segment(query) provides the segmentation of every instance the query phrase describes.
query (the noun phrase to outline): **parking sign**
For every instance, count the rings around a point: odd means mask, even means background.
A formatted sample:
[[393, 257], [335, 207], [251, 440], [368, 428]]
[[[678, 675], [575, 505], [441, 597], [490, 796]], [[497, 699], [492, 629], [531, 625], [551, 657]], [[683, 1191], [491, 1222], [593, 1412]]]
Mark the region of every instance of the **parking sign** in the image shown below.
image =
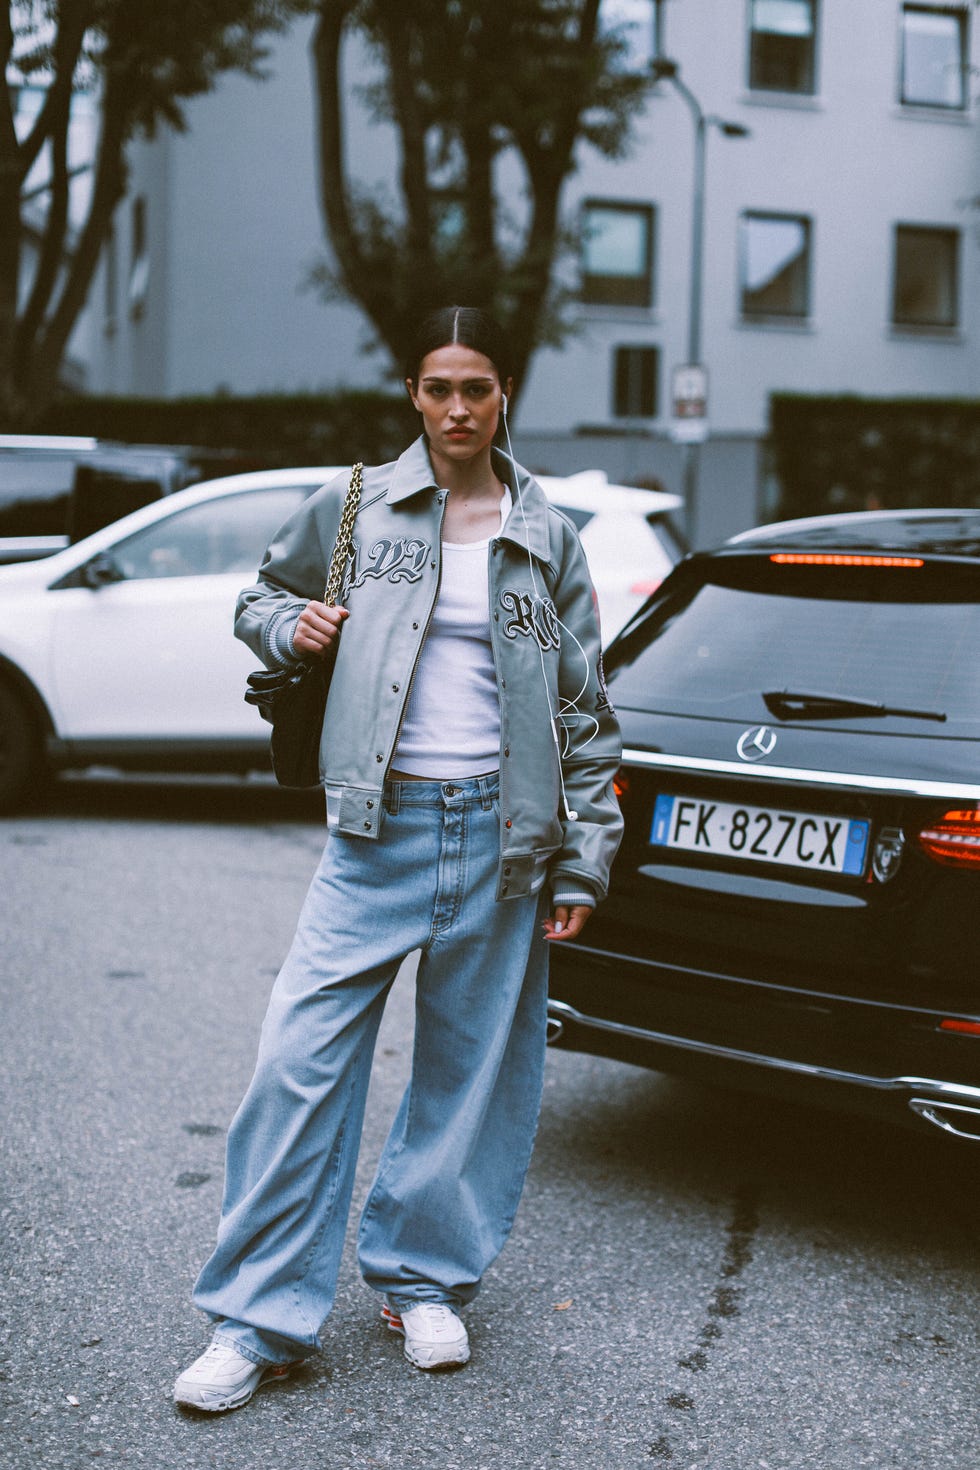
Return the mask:
[[708, 436], [707, 409], [707, 373], [704, 367], [692, 363], [675, 367], [672, 377], [672, 412], [671, 435], [678, 442], [696, 443], [705, 441]]

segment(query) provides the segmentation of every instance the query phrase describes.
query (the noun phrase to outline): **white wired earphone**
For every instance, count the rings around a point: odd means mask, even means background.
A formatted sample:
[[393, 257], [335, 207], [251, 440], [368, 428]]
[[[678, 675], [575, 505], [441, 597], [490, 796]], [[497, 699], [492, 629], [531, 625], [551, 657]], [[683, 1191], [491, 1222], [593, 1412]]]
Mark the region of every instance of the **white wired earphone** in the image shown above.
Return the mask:
[[[583, 743], [583, 749], [599, 734], [600, 726], [595, 717], [578, 709], [578, 702], [587, 691], [591, 674], [591, 667], [585, 650], [575, 634], [560, 620], [555, 609], [555, 617], [559, 627], [567, 634], [581, 654], [585, 667], [585, 676], [582, 686], [573, 699], [569, 700], [559, 695], [560, 704], [557, 713], [551, 708], [551, 696], [540, 642], [535, 637], [544, 689], [549, 708], [552, 734], [558, 756], [558, 771], [562, 802], [567, 820], [576, 821], [579, 814], [569, 807], [563, 778], [562, 763], [569, 753], [570, 726], [578, 721], [586, 721], [594, 727]], [[538, 582], [529, 543], [529, 532], [519, 484], [515, 473], [514, 482], [524, 530], [531, 583], [535, 594], [542, 602], [547, 600]], [[501, 394], [501, 408], [509, 458], [512, 465], [516, 465], [507, 419], [508, 395]], [[560, 725], [564, 736], [564, 751], [559, 743], [558, 734]]]

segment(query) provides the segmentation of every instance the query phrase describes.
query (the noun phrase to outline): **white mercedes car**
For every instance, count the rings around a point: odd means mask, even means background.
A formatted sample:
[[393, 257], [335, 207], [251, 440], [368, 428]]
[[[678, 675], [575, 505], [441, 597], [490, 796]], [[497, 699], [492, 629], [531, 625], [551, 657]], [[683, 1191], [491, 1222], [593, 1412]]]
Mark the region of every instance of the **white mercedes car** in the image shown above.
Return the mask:
[[[345, 467], [251, 472], [206, 482], [159, 499], [48, 558], [0, 568], [0, 809], [29, 798], [51, 770], [106, 765], [127, 769], [188, 771], [268, 769], [268, 728], [243, 698], [246, 676], [255, 666], [255, 656], [231, 634], [237, 593], [255, 574], [274, 531], [305, 497]], [[684, 551], [668, 519], [682, 502], [673, 494], [609, 485], [601, 472], [589, 471], [568, 478], [538, 477], [547, 494], [578, 526], [596, 584], [606, 643], [661, 581]]]

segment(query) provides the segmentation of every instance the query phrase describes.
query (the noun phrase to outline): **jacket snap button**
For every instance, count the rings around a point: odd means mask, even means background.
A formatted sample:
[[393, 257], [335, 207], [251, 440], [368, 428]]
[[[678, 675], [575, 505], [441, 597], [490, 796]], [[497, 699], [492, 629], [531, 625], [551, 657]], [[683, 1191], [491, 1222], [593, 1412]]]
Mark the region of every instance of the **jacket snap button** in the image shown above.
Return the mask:
[[393, 692], [398, 693], [400, 686], [396, 683], [391, 686]]
[[377, 763], [383, 763], [383, 755], [379, 753], [375, 758]]
[[418, 630], [420, 625], [418, 621], [413, 621], [412, 626], [413, 630]]
[[506, 819], [505, 823], [505, 827], [509, 829], [512, 827], [512, 819]]
[[373, 800], [366, 800], [366, 806], [368, 810], [373, 809], [374, 804]]
[[506, 866], [503, 871], [505, 876], [511, 876], [511, 866]]
[[503, 753], [505, 757], [509, 757], [510, 753], [509, 746], [505, 747]]
[[370, 831], [372, 825], [370, 821], [365, 821], [363, 825], [365, 830]]

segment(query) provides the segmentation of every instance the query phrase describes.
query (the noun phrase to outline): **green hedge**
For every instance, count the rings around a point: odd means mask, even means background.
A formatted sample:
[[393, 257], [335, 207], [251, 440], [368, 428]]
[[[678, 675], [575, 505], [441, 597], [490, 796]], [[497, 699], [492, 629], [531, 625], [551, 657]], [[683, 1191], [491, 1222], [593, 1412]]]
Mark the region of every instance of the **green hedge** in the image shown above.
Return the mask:
[[251, 397], [204, 397], [169, 400], [84, 396], [63, 399], [52, 405], [36, 429], [38, 433], [88, 435], [129, 443], [205, 446], [212, 449], [233, 450], [249, 461], [268, 467], [344, 463], [357, 459], [378, 464], [397, 456], [417, 432], [419, 420], [405, 394], [351, 392], [327, 395], [267, 395]]
[[980, 400], [886, 399], [777, 394], [770, 401], [770, 443], [772, 466], [780, 487], [779, 518], [846, 510], [980, 506]]

